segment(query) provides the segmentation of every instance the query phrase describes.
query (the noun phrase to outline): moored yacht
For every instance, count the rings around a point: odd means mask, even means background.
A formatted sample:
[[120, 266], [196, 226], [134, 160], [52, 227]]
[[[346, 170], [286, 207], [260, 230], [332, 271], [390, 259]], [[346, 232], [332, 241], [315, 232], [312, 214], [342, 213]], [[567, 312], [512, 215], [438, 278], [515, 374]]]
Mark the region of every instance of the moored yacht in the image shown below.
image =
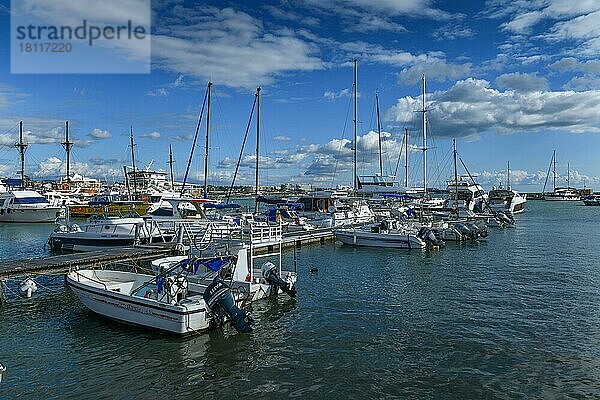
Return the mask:
[[510, 187], [506, 188], [500, 186], [497, 188], [493, 188], [488, 194], [489, 200], [489, 204], [491, 208], [510, 212], [512, 214], [522, 213], [524, 211], [526, 202], [526, 195], [522, 195], [516, 191], [511, 189]]
[[61, 212], [61, 208], [50, 204], [46, 198], [36, 191], [30, 190], [11, 190], [0, 194], [0, 222], [25, 223], [43, 223], [54, 222]]

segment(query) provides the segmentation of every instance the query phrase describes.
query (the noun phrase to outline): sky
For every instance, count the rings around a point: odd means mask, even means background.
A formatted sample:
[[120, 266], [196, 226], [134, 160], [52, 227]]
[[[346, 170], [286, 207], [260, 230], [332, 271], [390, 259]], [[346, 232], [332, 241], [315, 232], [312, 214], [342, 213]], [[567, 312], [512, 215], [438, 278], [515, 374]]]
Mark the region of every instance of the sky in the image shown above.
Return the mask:
[[[210, 129], [209, 184], [231, 184], [257, 88], [261, 87], [260, 132], [260, 184], [311, 183], [317, 186], [350, 185], [352, 180], [353, 95], [353, 59], [358, 63], [358, 169], [360, 175], [371, 175], [379, 170], [376, 100], [378, 94], [381, 120], [384, 173], [404, 178], [404, 159], [399, 159], [405, 127], [409, 130], [409, 185], [422, 186], [421, 76], [425, 73], [428, 123], [428, 173], [431, 186], [443, 187], [452, 176], [452, 137], [457, 139], [458, 155], [487, 189], [506, 180], [506, 164], [510, 161], [512, 186], [523, 191], [542, 191], [552, 153], [556, 149], [558, 184], [565, 186], [568, 168], [571, 186], [600, 188], [600, 163], [596, 162], [600, 141], [600, 2], [593, 0], [526, 0], [454, 1], [412, 0], [315, 0], [247, 2], [158, 0], [151, 3], [150, 73], [34, 73], [11, 73], [10, 2], [0, 0], [0, 176], [17, 176], [19, 158], [16, 148], [18, 121], [23, 120], [28, 144], [25, 173], [37, 179], [55, 178], [65, 174], [64, 121], [69, 119], [75, 146], [72, 153], [72, 171], [113, 182], [122, 180], [123, 164], [130, 164], [129, 131], [133, 127], [137, 168], [168, 169], [169, 144], [173, 145], [175, 175], [183, 179], [208, 81], [212, 82]], [[71, 0], [54, 0], [46, 10], [30, 6], [29, 10], [55, 22], [80, 19], [90, 12]], [[237, 183], [253, 184], [256, 140], [256, 119], [252, 120]], [[96, 20], [127, 16], [143, 0], [96, 1]], [[193, 181], [203, 181], [205, 117], [196, 144], [190, 175]], [[23, 7], [36, 0], [21, 0]]]

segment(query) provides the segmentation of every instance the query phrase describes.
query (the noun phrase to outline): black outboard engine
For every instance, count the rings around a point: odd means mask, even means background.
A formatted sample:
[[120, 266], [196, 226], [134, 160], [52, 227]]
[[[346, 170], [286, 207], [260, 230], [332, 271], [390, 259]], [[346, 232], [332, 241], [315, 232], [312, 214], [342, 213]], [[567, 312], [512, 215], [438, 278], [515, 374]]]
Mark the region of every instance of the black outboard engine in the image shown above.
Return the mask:
[[277, 294], [279, 289], [281, 289], [291, 297], [295, 297], [297, 293], [296, 289], [294, 285], [287, 282], [280, 278], [277, 274], [277, 269], [275, 265], [270, 262], [266, 262], [262, 267], [262, 274], [264, 278], [271, 286], [270, 294]]
[[426, 227], [422, 227], [419, 231], [417, 236], [431, 246], [436, 246], [440, 247], [444, 244], [442, 240], [436, 234], [433, 230]]
[[477, 231], [473, 231], [465, 224], [461, 223], [457, 223], [456, 225], [455, 223], [455, 227], [462, 236], [467, 239], [474, 240], [477, 238]]
[[252, 329], [247, 319], [248, 316], [246, 312], [238, 307], [229, 287], [220, 276], [216, 276], [211, 284], [207, 288], [203, 294], [203, 298], [211, 312], [213, 316], [213, 320], [216, 326], [222, 326], [225, 320], [225, 314], [230, 318], [232, 326], [240, 333], [250, 333]]
[[512, 225], [515, 223], [514, 218], [510, 214], [503, 211], [498, 211], [496, 215], [497, 218], [503, 223], [507, 225]]
[[467, 222], [465, 224], [473, 234], [472, 235], [472, 239], [476, 239], [480, 237], [481, 235], [481, 229], [477, 225], [473, 223]]

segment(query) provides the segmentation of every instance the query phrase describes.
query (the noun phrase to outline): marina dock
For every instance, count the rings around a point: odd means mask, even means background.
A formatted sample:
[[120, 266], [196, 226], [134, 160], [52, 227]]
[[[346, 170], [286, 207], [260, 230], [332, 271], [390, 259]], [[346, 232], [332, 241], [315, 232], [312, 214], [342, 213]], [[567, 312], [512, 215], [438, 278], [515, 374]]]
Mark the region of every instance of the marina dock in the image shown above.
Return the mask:
[[[175, 243], [155, 243], [115, 249], [102, 250], [80, 253], [72, 253], [36, 258], [3, 261], [0, 267], [0, 281], [13, 278], [31, 275], [67, 273], [72, 268], [90, 268], [101, 264], [131, 261], [138, 263], [170, 255], [174, 252]], [[287, 248], [325, 242], [334, 240], [333, 228], [322, 228], [313, 230], [284, 233], [282, 247]], [[264, 245], [264, 250], [270, 252], [269, 245]], [[261, 251], [260, 245], [256, 250]]]

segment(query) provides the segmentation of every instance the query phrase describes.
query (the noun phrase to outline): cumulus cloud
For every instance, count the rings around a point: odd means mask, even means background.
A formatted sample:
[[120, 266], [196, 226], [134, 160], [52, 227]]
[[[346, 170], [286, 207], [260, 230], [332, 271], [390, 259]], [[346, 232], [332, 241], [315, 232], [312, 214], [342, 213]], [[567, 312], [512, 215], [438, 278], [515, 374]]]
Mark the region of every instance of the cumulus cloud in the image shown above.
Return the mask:
[[[491, 88], [488, 81], [469, 78], [458, 82], [446, 91], [435, 92], [427, 96], [432, 110], [429, 114], [430, 124], [442, 135], [459, 137], [479, 134], [494, 129], [502, 133], [550, 130], [557, 130], [573, 132], [600, 132], [600, 91], [575, 92], [571, 91], [537, 91], [533, 92], [501, 91]], [[421, 99], [408, 96], [398, 100], [387, 114], [399, 122], [405, 122], [407, 113], [420, 109]]]
[[[88, 162], [71, 162], [70, 169], [72, 173], [92, 177], [101, 178], [111, 176], [113, 177], [122, 175], [121, 163], [105, 162], [101, 162], [101, 159], [95, 159], [95, 162], [91, 160]], [[41, 161], [31, 173], [33, 177], [46, 179], [62, 176], [66, 173], [66, 162], [55, 156], [51, 156]]]
[[291, 141], [291, 137], [283, 135], [278, 135], [273, 138], [273, 139], [277, 141]]
[[94, 128], [89, 134], [89, 136], [95, 139], [107, 139], [112, 137], [112, 135], [109, 131], [100, 129], [98, 128]]
[[500, 87], [521, 92], [526, 92], [546, 90], [549, 88], [549, 83], [545, 78], [537, 76], [537, 73], [522, 73], [517, 72], [513, 73], [502, 74], [496, 78], [496, 82]]

